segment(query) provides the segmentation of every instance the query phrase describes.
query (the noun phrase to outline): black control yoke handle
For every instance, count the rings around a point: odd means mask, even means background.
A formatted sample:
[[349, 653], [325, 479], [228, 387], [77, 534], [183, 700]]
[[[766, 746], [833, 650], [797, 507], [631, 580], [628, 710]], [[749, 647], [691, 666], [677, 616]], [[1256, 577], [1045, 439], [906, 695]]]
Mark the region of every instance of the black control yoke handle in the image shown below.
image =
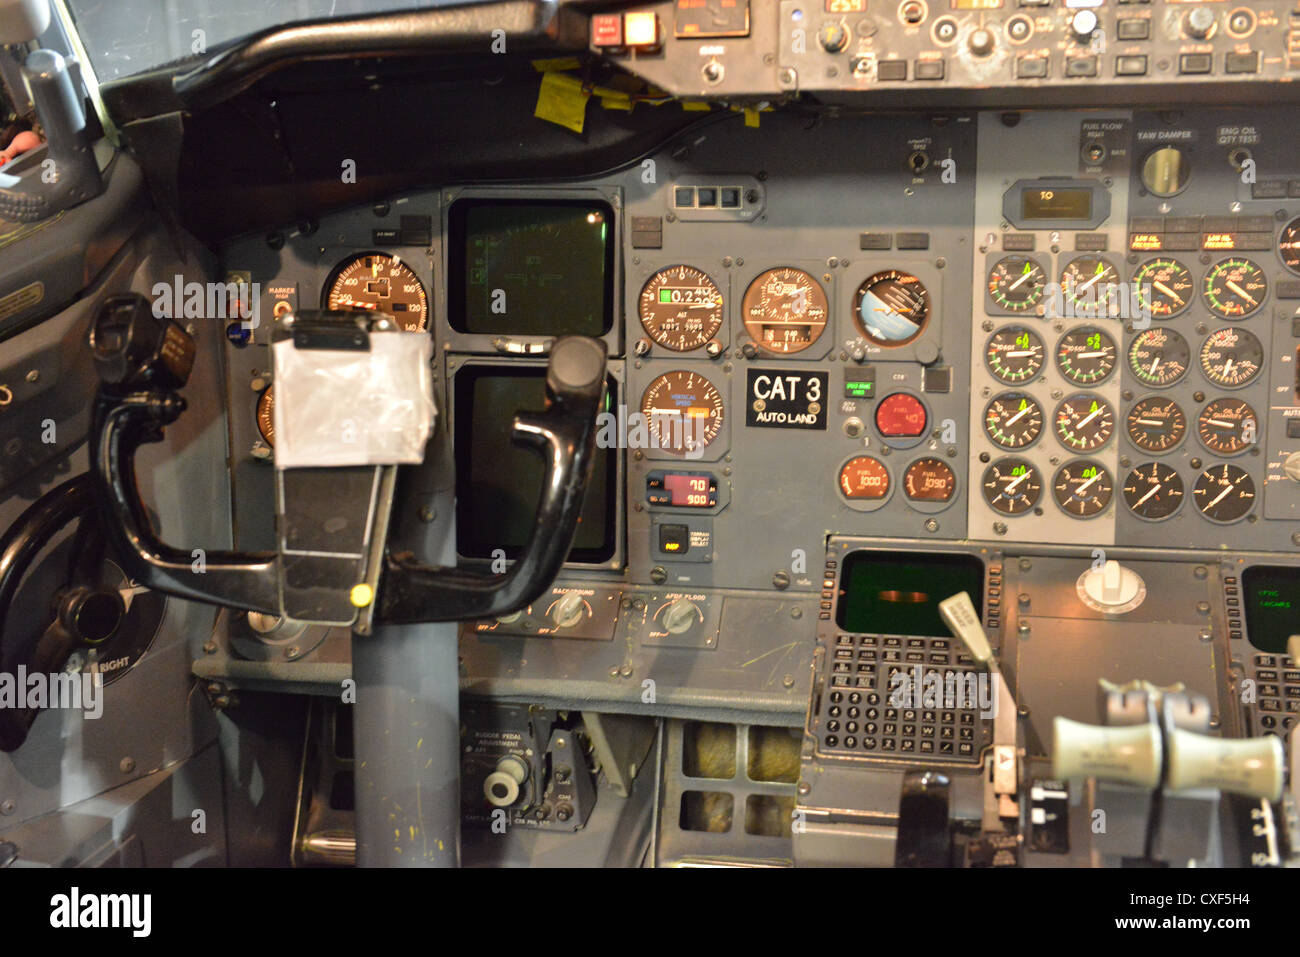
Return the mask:
[[520, 558], [504, 576], [453, 568], [432, 569], [401, 558], [388, 556], [380, 590], [376, 621], [394, 623], [464, 620], [502, 615], [526, 606], [548, 588], [560, 570], [573, 543], [594, 458], [598, 416], [605, 392], [605, 345], [600, 340], [573, 335], [556, 340], [551, 349], [546, 379], [547, 408], [539, 413], [519, 412], [514, 419], [513, 441], [537, 449], [545, 458], [545, 473], [533, 530]]
[[[101, 382], [91, 435], [91, 468], [95, 475], [94, 489], [109, 541], [130, 577], [154, 590], [205, 603], [280, 614], [281, 559], [277, 553], [207, 552], [198, 562], [193, 553], [164, 544], [156, 536], [141, 501], [133, 467], [138, 446], [161, 440], [162, 430], [185, 410], [185, 401], [176, 392], [188, 378], [193, 359], [194, 343], [173, 320], [155, 317], [143, 296], [123, 296], [107, 300], [98, 316], [90, 340]], [[431, 568], [408, 558], [387, 557], [378, 589], [376, 622], [410, 623], [460, 620], [502, 614], [526, 606], [550, 585], [563, 563], [574, 538], [593, 462], [597, 419], [605, 389], [605, 345], [599, 340], [575, 336], [559, 338], [552, 346], [547, 373], [547, 408], [541, 412], [519, 412], [514, 420], [514, 441], [535, 448], [545, 459], [545, 476], [533, 532], [521, 557], [505, 575], [492, 575], [455, 568]]]

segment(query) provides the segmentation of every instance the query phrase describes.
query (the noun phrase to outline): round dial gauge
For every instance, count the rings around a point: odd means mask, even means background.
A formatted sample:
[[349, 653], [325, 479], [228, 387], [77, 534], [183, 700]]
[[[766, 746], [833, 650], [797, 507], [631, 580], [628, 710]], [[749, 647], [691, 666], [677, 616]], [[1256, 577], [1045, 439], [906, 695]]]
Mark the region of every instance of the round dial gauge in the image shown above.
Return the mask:
[[1122, 493], [1126, 504], [1132, 513], [1146, 521], [1159, 521], [1170, 517], [1181, 507], [1185, 493], [1185, 487], [1182, 479], [1174, 468], [1164, 463], [1152, 462], [1135, 467], [1126, 478]]
[[930, 307], [928, 291], [916, 276], [896, 270], [887, 270], [874, 274], [860, 285], [854, 298], [854, 321], [862, 335], [883, 346], [897, 346], [912, 341], [920, 334], [929, 318]]
[[1057, 346], [1056, 357], [1059, 369], [1066, 378], [1079, 385], [1089, 385], [1104, 381], [1116, 367], [1118, 350], [1115, 340], [1107, 333], [1096, 327], [1086, 326], [1071, 331], [1064, 335]]
[[1279, 238], [1278, 251], [1286, 268], [1294, 273], [1300, 274], [1300, 217], [1291, 221], [1283, 230]]
[[870, 456], [859, 456], [852, 459], [841, 468], [839, 478], [839, 489], [846, 498], [858, 500], [877, 500], [885, 498], [889, 492], [891, 483], [888, 471], [880, 461]]
[[256, 407], [256, 423], [260, 434], [268, 446], [274, 447], [274, 421], [273, 417], [274, 401], [273, 387], [268, 387], [259, 397]]
[[742, 311], [745, 327], [757, 345], [775, 354], [791, 354], [803, 351], [819, 338], [826, 326], [829, 311], [827, 296], [818, 281], [807, 272], [793, 267], [780, 267], [763, 272], [749, 284], [742, 301]]
[[1194, 282], [1190, 271], [1178, 261], [1167, 258], [1156, 258], [1147, 261], [1140, 267], [1133, 280], [1136, 298], [1142, 308], [1156, 318], [1165, 319], [1178, 315], [1187, 308], [1194, 294]]
[[1212, 521], [1226, 523], [1237, 521], [1249, 513], [1253, 507], [1255, 496], [1255, 484], [1249, 473], [1235, 465], [1225, 463], [1208, 468], [1198, 476], [1193, 489], [1194, 499], [1202, 514]]
[[907, 497], [912, 500], [931, 502], [945, 502], [951, 499], [956, 489], [956, 477], [952, 469], [942, 460], [932, 457], [926, 457], [913, 462], [905, 472], [903, 484]]
[[1137, 402], [1129, 411], [1126, 422], [1127, 433], [1131, 442], [1140, 449], [1153, 454], [1161, 454], [1177, 446], [1187, 433], [1187, 418], [1181, 407], [1172, 400], [1156, 397], [1148, 397]]
[[1254, 408], [1244, 401], [1228, 398], [1218, 398], [1207, 404], [1198, 416], [1197, 429], [1200, 440], [1207, 449], [1221, 456], [1232, 456], [1240, 454], [1254, 444], [1258, 438], [1258, 419]]
[[1262, 370], [1264, 358], [1263, 345], [1254, 334], [1244, 329], [1225, 327], [1214, 332], [1204, 342], [1200, 351], [1200, 363], [1203, 373], [1210, 381], [1227, 388], [1239, 388], [1254, 380]]
[[1119, 274], [1113, 265], [1103, 258], [1094, 256], [1082, 256], [1074, 259], [1066, 267], [1061, 277], [1062, 293], [1072, 301], [1078, 315], [1096, 315], [1101, 313], [1120, 282]]
[[1001, 328], [991, 336], [986, 347], [986, 363], [991, 373], [1000, 380], [1007, 383], [1023, 382], [1035, 377], [1042, 368], [1045, 360], [1045, 346], [1038, 334], [1025, 326], [1014, 325]]
[[693, 371], [676, 370], [662, 374], [652, 381], [643, 394], [641, 402], [641, 412], [646, 418], [659, 448], [672, 454], [683, 456], [689, 453], [699, 453], [716, 439], [724, 423], [724, 406], [721, 394], [711, 381]]
[[1066, 398], [1057, 406], [1054, 419], [1057, 435], [1062, 444], [1068, 448], [1083, 451], [1092, 451], [1101, 447], [1109, 441], [1115, 426], [1114, 413], [1109, 403], [1102, 397], [1086, 393], [1079, 393]]
[[1011, 312], [1020, 312], [1032, 309], [1042, 298], [1047, 282], [1046, 274], [1038, 262], [1027, 257], [1009, 256], [995, 264], [988, 277], [988, 289], [991, 299], [1001, 308]]
[[1114, 489], [1114, 483], [1108, 470], [1098, 462], [1085, 459], [1080, 459], [1065, 464], [1057, 471], [1053, 483], [1053, 494], [1059, 506], [1069, 515], [1079, 518], [1089, 518], [1100, 514], [1110, 503]]
[[1213, 267], [1205, 279], [1204, 295], [1206, 303], [1213, 312], [1230, 319], [1242, 319], [1252, 314], [1262, 305], [1267, 293], [1267, 281], [1262, 269], [1253, 261], [1242, 258], [1230, 258], [1220, 262]]
[[1189, 344], [1181, 334], [1171, 329], [1152, 328], [1142, 332], [1131, 343], [1128, 354], [1130, 369], [1138, 379], [1149, 386], [1164, 387], [1176, 383], [1186, 374], [1191, 358]]
[[404, 331], [415, 332], [426, 330], [428, 323], [428, 303], [425, 289], [412, 269], [395, 256], [381, 253], [366, 253], [349, 258], [337, 266], [326, 283], [323, 308], [334, 310], [378, 311], [393, 316]]
[[1007, 457], [994, 462], [986, 470], [983, 477], [982, 490], [985, 500], [994, 510], [1007, 515], [1018, 515], [1026, 513], [1035, 507], [1041, 495], [1042, 483], [1037, 468], [1023, 458]]
[[1005, 449], [1023, 448], [1035, 442], [1042, 431], [1044, 419], [1042, 408], [1033, 397], [1021, 392], [1006, 392], [995, 396], [987, 405], [984, 414], [984, 428], [991, 441]]
[[695, 267], [680, 265], [661, 269], [646, 282], [639, 297], [639, 315], [643, 328], [653, 341], [671, 351], [684, 352], [699, 348], [715, 336], [723, 322], [723, 296], [710, 277]]

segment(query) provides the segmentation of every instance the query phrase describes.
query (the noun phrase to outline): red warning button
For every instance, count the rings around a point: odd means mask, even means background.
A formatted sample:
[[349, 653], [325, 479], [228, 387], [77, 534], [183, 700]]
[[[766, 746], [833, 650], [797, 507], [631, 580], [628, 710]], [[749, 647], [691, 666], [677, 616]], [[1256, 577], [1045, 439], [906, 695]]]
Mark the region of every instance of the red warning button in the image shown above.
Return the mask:
[[623, 45], [623, 18], [621, 14], [600, 14], [592, 17], [592, 47], [617, 47]]
[[926, 431], [928, 417], [925, 409], [920, 400], [908, 393], [898, 392], [885, 397], [878, 405], [875, 415], [876, 426], [881, 435], [888, 437], [918, 437]]

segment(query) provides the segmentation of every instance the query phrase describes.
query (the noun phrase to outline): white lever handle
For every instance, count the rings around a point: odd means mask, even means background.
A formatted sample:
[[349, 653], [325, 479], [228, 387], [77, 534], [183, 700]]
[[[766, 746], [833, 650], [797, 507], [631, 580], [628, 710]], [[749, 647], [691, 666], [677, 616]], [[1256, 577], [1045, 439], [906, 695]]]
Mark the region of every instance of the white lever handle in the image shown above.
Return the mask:
[[1054, 719], [1053, 775], [1058, 778], [1079, 778], [1090, 777], [1154, 788], [1159, 784], [1162, 766], [1161, 739], [1158, 727], [1150, 723], [1130, 726], [1110, 727], [1085, 724], [1061, 717]]
[[1240, 739], [1218, 738], [1175, 729], [1169, 740], [1168, 786], [1176, 791], [1198, 788], [1213, 788], [1276, 802], [1281, 798], [1284, 780], [1284, 756], [1282, 742], [1274, 736]]
[[963, 591], [939, 602], [940, 615], [954, 635], [960, 639], [974, 659], [982, 665], [987, 665], [992, 658], [993, 652], [972, 600], [967, 592]]

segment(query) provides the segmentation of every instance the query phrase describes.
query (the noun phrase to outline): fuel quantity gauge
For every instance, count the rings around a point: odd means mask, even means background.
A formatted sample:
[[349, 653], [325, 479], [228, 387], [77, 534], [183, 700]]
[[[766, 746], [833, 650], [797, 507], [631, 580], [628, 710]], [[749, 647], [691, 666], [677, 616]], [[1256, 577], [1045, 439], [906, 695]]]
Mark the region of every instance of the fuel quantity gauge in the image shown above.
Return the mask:
[[1018, 324], [1001, 328], [990, 337], [985, 349], [986, 364], [993, 376], [1005, 383], [1018, 383], [1033, 379], [1041, 370], [1045, 362], [1045, 346], [1038, 334], [1027, 327]]
[[1009, 312], [1024, 312], [1032, 309], [1041, 301], [1047, 282], [1047, 277], [1041, 265], [1036, 261], [1027, 257], [1011, 256], [1002, 259], [992, 267], [988, 280], [989, 297], [1000, 307]]

